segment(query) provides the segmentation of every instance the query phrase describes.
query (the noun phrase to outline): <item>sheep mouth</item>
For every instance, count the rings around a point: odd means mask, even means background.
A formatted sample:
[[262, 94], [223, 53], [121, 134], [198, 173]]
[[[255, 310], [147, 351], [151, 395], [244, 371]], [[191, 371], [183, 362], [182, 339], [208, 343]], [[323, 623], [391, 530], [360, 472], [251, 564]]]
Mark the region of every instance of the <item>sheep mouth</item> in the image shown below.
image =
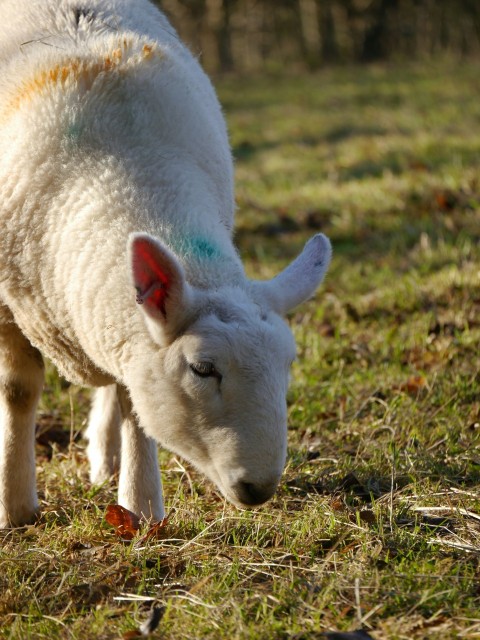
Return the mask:
[[216, 473], [216, 478], [211, 478], [215, 483], [225, 498], [236, 507], [240, 509], [248, 509], [261, 506], [273, 497], [278, 486], [279, 479], [265, 483], [252, 483], [247, 480], [239, 480], [226, 486], [224, 482], [222, 482], [220, 474]]
[[242, 506], [247, 507], [257, 507], [267, 502], [275, 493], [278, 483], [257, 484], [243, 481], [238, 481], [233, 488]]

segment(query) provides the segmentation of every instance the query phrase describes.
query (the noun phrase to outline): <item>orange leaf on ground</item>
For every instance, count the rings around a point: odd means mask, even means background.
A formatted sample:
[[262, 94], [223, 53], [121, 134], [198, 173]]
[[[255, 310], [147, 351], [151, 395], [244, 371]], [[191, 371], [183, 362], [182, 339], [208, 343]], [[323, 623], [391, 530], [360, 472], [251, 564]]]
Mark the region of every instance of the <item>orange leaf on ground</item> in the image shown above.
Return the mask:
[[160, 521], [153, 524], [149, 529], [145, 535], [145, 539], [149, 539], [153, 538], [156, 539], [160, 538], [164, 530], [168, 523], [168, 518], [165, 517]]
[[410, 376], [407, 381], [400, 386], [400, 390], [405, 391], [411, 394], [416, 394], [427, 386], [427, 381], [425, 377], [421, 375]]
[[168, 523], [168, 517], [164, 517], [161, 521], [153, 523], [149, 528], [147, 532], [139, 539], [137, 545], [142, 544], [148, 540], [153, 539], [160, 539], [163, 535], [165, 531], [164, 531]]
[[122, 640], [131, 640], [139, 638], [143, 637], [142, 636], [140, 629], [136, 629], [125, 632], [122, 636]]
[[117, 504], [112, 505], [108, 505], [105, 516], [106, 521], [115, 528], [115, 533], [124, 540], [132, 540], [137, 533], [140, 527], [140, 519], [136, 514]]

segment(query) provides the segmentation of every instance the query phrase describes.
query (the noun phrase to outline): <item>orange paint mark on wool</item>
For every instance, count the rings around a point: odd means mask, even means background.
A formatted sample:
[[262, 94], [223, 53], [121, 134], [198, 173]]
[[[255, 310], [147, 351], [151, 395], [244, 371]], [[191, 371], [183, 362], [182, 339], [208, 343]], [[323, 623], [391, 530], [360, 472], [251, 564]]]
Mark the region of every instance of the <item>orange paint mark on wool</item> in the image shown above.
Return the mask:
[[[19, 108], [21, 104], [30, 100], [35, 94], [39, 94], [49, 86], [65, 86], [70, 82], [81, 83], [83, 90], [89, 90], [97, 78], [102, 74], [106, 74], [135, 65], [144, 60], [149, 60], [156, 55], [162, 57], [155, 44], [144, 44], [140, 52], [136, 54], [131, 54], [131, 43], [124, 38], [122, 45], [95, 63], [87, 59], [72, 59], [63, 65], [59, 64], [50, 69], [41, 71], [32, 79], [23, 83], [14, 97], [9, 103], [4, 111], [4, 115]], [[129, 49], [129, 54], [125, 55]]]
[[81, 82], [86, 89], [90, 89], [96, 78], [102, 73], [107, 73], [118, 67], [121, 57], [110, 58], [108, 55], [104, 59], [98, 62], [94, 62], [78, 59], [71, 60], [67, 63], [63, 65], [57, 65], [50, 69], [39, 72], [34, 78], [22, 84], [18, 92], [8, 106], [10, 110], [15, 110], [24, 102], [31, 100], [34, 95], [42, 92], [49, 86], [55, 86], [59, 85], [64, 86], [70, 81]]
[[153, 46], [145, 44], [144, 44], [142, 49], [143, 57], [146, 59], [148, 59], [152, 57], [153, 55], [154, 49], [153, 51]]

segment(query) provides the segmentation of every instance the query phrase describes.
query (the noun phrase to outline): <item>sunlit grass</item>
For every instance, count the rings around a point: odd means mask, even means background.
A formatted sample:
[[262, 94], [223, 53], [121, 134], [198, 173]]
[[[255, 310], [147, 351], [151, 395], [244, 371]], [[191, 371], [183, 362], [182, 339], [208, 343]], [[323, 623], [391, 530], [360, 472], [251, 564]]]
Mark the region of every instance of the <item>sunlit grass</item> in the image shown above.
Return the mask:
[[328, 277], [315, 299], [299, 308], [289, 319], [299, 347], [289, 392], [290, 456], [278, 494], [268, 506], [255, 512], [239, 511], [226, 504], [207, 481], [168, 453], [161, 453], [169, 522], [164, 539], [139, 545], [121, 542], [103, 519], [106, 505], [116, 501], [114, 486], [90, 487], [83, 441], [76, 437], [86, 421], [88, 392], [64, 384], [50, 370], [39, 419], [42, 426], [61, 425], [67, 438], [47, 437], [38, 449], [38, 475], [43, 514], [37, 526], [3, 533], [0, 554], [0, 638], [118, 638], [144, 621], [153, 602], [167, 607], [156, 638], [316, 639], [322, 631], [365, 629], [377, 640], [480, 637], [480, 446], [479, 344], [480, 336], [480, 138], [476, 135], [480, 122], [478, 67], [441, 66], [411, 69], [378, 68], [328, 71], [314, 76], [266, 79], [231, 79], [220, 84], [236, 160], [238, 205], [237, 242], [251, 276], [270, 278], [298, 253], [308, 237], [321, 230], [331, 237], [335, 254]]

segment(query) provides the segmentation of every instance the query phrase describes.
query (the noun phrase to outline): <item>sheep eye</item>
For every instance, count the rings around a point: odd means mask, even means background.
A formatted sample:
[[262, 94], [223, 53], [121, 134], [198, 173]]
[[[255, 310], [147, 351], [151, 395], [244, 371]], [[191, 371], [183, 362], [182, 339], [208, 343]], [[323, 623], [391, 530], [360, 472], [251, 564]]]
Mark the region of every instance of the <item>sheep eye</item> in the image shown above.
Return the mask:
[[197, 375], [201, 377], [215, 377], [221, 380], [221, 375], [216, 369], [214, 365], [210, 362], [198, 362], [190, 364], [190, 369]]

